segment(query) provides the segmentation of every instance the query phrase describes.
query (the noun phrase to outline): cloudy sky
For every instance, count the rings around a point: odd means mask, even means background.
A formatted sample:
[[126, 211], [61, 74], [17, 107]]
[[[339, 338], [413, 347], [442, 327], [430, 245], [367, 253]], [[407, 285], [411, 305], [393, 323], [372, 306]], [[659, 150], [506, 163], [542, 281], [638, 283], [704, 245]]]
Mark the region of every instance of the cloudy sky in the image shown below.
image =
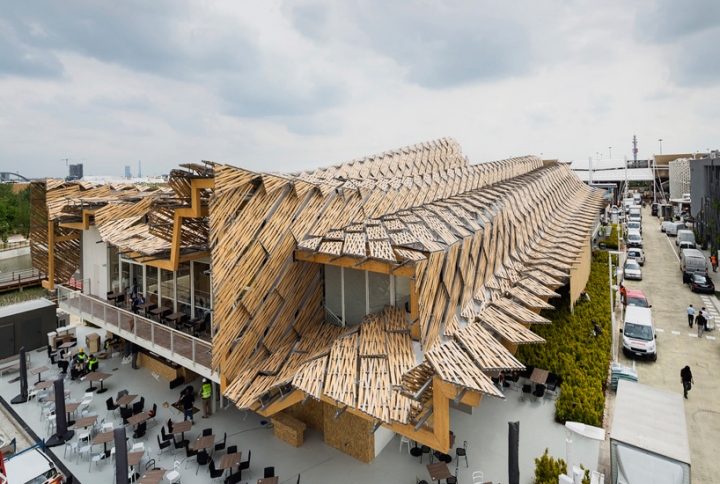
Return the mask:
[[257, 2], [165, 0], [109, 2], [87, 1], [0, 1], [0, 171], [16, 171], [30, 177], [66, 175], [65, 158], [85, 165], [85, 174], [121, 174], [128, 163], [136, 174], [138, 160], [142, 160], [144, 174], [166, 173], [178, 164], [206, 159], [262, 171], [291, 171], [323, 166], [426, 140], [449, 136], [456, 137], [473, 164], [527, 153], [570, 159], [597, 157], [631, 155], [633, 133], [639, 137], [640, 158], [659, 152], [660, 137], [663, 152], [694, 152], [719, 147], [720, 99], [720, 3], [716, 0], [565, 1], [561, 0], [459, 1], [348, 0], [327, 2], [262, 0]]

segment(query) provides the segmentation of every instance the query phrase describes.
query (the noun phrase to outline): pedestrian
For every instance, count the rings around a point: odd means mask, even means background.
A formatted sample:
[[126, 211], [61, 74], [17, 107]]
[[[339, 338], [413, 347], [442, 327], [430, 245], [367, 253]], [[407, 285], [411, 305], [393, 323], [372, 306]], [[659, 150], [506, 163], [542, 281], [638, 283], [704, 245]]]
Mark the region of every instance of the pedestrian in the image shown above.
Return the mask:
[[194, 396], [192, 390], [186, 389], [183, 393], [180, 398], [180, 403], [182, 404], [184, 415], [184, 421], [188, 421], [188, 417], [194, 424], [193, 412], [194, 406]]
[[619, 290], [621, 302], [625, 308], [626, 304], [626, 290], [623, 284], [621, 282]]
[[718, 255], [715, 254], [711, 255], [710, 259], [713, 270], [713, 272], [716, 272], [717, 271], [718, 263], [717, 256]]
[[704, 331], [706, 322], [705, 311], [701, 310], [700, 314], [697, 315], [695, 322], [697, 326], [698, 336], [698, 338], [702, 338], [702, 335]]
[[134, 278], [133, 283], [130, 290], [130, 297], [133, 301], [136, 297], [137, 299], [138, 291], [138, 285], [137, 280], [138, 279]]
[[685, 366], [681, 371], [680, 375], [681, 377], [681, 382], [683, 386], [684, 394], [684, 398], [687, 399], [688, 397], [688, 392], [692, 387], [694, 385], [694, 381], [691, 370], [689, 366]]
[[138, 355], [139, 351], [139, 348], [137, 344], [133, 342], [131, 345], [132, 364], [132, 368], [136, 370], [140, 368], [137, 364]]
[[689, 327], [692, 329], [695, 316], [695, 311], [692, 305], [693, 304], [690, 304], [687, 309], [688, 321]]
[[202, 381], [201, 394], [202, 400], [203, 414], [203, 418], [208, 418], [211, 414], [211, 408], [212, 386], [206, 377]]

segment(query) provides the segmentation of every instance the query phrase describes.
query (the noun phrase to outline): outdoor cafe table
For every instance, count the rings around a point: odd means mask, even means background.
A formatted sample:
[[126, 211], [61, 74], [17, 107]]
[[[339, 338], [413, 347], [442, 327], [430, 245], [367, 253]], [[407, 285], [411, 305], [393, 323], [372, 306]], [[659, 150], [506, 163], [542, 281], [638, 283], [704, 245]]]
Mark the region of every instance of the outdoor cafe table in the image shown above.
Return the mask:
[[126, 406], [133, 402], [138, 396], [139, 395], [133, 394], [126, 394], [128, 395], [124, 395], [116, 401], [117, 406], [118, 405], [122, 405]]
[[148, 311], [155, 308], [157, 306], [156, 303], [149, 302], [145, 302], [145, 303], [140, 304], [137, 306], [139, 310], [140, 309], [144, 310], [145, 316], [146, 317], [148, 317]]
[[114, 440], [114, 431], [108, 431], [97, 434], [96, 436], [90, 445], [104, 444], [104, 451], [107, 457], [108, 454], [107, 443]]
[[67, 415], [67, 425], [72, 425], [76, 422], [72, 420], [71, 421], [70, 414], [76, 411], [80, 404], [80, 402], [74, 402], [72, 403], [66, 403], [65, 408]]
[[207, 436], [199, 436], [191, 446], [191, 450], [201, 450], [210, 448], [214, 446], [215, 435], [211, 435]]
[[86, 380], [91, 382], [91, 386], [87, 388], [88, 393], [96, 390], [96, 387], [92, 386], [92, 382], [100, 382], [100, 389], [97, 390], [98, 395], [107, 391], [103, 386], [103, 381], [112, 376], [112, 374], [103, 373], [99, 372], [90, 372], [82, 378]]
[[446, 463], [444, 462], [438, 462], [430, 464], [426, 466], [432, 481], [438, 481], [452, 476]]
[[273, 477], [263, 478], [258, 479], [257, 484], [277, 484], [279, 483], [279, 479], [278, 475]]
[[139, 484], [157, 484], [161, 482], [164, 476], [167, 471], [164, 469], [160, 469], [156, 470], [149, 470], [144, 473], [139, 480]]
[[140, 464], [140, 462], [145, 452], [146, 451], [140, 451], [136, 452], [132, 452], [127, 455], [128, 465], [131, 469], [131, 473], [133, 476], [132, 482], [135, 480], [135, 474], [134, 467]]
[[55, 382], [51, 381], [44, 381], [37, 383], [33, 388], [33, 390], [41, 390], [46, 389], [53, 386]]
[[537, 368], [535, 368], [532, 373], [529, 379], [530, 382], [538, 384], [545, 384], [549, 375], [549, 371]]
[[182, 440], [184, 440], [184, 432], [191, 430], [192, 426], [192, 420], [185, 421], [179, 422], [173, 425], [173, 429], [171, 433], [173, 435], [180, 433], [182, 437]]
[[149, 418], [149, 414], [146, 412], [142, 412], [127, 418], [127, 422], [134, 426], [145, 421]]
[[187, 316], [187, 314], [183, 312], [175, 312], [165, 317], [165, 319], [175, 324], [176, 326], [182, 323], [183, 321]]
[[239, 467], [241, 463], [241, 456], [242, 452], [236, 452], [238, 453], [227, 454], [223, 455], [220, 461], [219, 465], [218, 470], [222, 470], [231, 469], [234, 467]]
[[72, 347], [77, 343], [75, 342], [68, 342], [64, 343], [57, 347], [60, 349], [67, 349]]
[[158, 319], [161, 320], [163, 316], [171, 311], [172, 311], [172, 309], [167, 307], [162, 306], [151, 310], [150, 313], [154, 316], [158, 316]]
[[47, 366], [43, 366], [30, 370], [31, 375], [37, 375], [38, 377], [38, 383], [42, 382], [41, 381], [41, 374], [42, 372], [50, 370], [51, 369]]
[[74, 427], [77, 429], [83, 429], [91, 426], [95, 423], [97, 419], [97, 415], [93, 415], [93, 416], [84, 417], [80, 419], [76, 422]]

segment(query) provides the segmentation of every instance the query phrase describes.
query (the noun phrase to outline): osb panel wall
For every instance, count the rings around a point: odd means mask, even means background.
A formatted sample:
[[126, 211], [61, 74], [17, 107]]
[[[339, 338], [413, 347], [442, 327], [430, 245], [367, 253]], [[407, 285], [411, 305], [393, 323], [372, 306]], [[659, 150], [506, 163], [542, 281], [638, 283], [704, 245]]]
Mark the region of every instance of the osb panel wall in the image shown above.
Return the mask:
[[324, 438], [324, 442], [333, 447], [366, 463], [372, 462], [375, 456], [374, 437], [370, 432], [372, 425], [370, 421], [345, 411], [338, 419], [334, 418], [336, 408], [332, 405], [323, 402], [325, 427]]
[[300, 421], [304, 423], [310, 428], [318, 431], [324, 434], [324, 414], [323, 403], [314, 399], [310, 399], [303, 405], [302, 403], [298, 403], [283, 411]]

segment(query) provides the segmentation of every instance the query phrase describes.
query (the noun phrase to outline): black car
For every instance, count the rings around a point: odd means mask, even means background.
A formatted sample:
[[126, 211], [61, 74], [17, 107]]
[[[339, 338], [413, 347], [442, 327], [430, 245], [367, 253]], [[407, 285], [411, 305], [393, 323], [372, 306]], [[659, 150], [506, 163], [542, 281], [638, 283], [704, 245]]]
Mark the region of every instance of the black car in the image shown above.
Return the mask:
[[711, 279], [707, 276], [700, 274], [691, 274], [688, 284], [693, 292], [714, 294], [715, 290], [715, 287]]

